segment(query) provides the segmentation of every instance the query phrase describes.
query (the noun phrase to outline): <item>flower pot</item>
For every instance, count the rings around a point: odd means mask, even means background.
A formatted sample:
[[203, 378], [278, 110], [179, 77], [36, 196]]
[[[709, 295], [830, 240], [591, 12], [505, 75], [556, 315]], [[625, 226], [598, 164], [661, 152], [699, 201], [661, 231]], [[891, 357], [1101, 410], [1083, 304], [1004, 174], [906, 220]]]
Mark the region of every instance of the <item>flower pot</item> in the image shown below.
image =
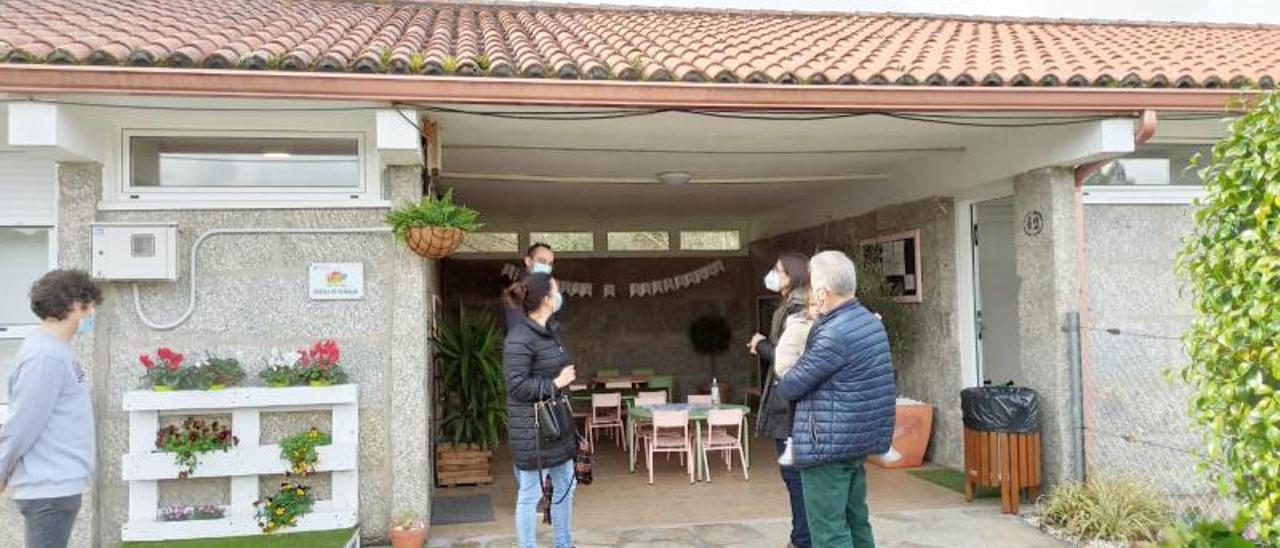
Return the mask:
[[225, 384], [220, 384], [214, 383], [216, 384], [211, 384], [208, 390], [213, 391], [218, 391], [223, 390], [227, 387], [226, 386]]
[[152, 387], [154, 392], [172, 392], [176, 389], [174, 387], [166, 385], [155, 385]]
[[309, 380], [309, 385], [313, 387], [328, 387], [333, 385], [333, 382], [330, 380]]
[[926, 403], [917, 404], [897, 404], [895, 411], [895, 426], [891, 448], [901, 456], [895, 461], [886, 463], [878, 457], [871, 457], [867, 460], [884, 468], [912, 468], [922, 466], [931, 434], [933, 406]]
[[417, 254], [428, 259], [439, 259], [444, 258], [452, 254], [460, 244], [464, 233], [460, 228], [425, 227], [411, 227], [405, 234], [405, 241], [409, 248]]
[[285, 388], [290, 386], [292, 384], [288, 381], [275, 381], [271, 382], [267, 382], [267, 386], [271, 388]]
[[390, 532], [390, 540], [393, 548], [422, 548], [426, 542], [427, 536], [427, 528], [400, 529], [394, 528]]

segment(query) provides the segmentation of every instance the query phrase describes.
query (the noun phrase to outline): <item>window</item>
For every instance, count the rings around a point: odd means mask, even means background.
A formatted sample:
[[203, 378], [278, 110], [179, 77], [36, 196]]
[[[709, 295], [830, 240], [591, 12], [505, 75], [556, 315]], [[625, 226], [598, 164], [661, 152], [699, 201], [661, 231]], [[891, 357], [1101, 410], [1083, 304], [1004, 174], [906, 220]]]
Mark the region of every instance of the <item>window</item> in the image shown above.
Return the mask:
[[513, 232], [509, 233], [499, 232], [473, 232], [467, 234], [460, 245], [458, 251], [464, 253], [519, 253], [518, 234]]
[[635, 231], [633, 232], [608, 232], [607, 237], [607, 245], [609, 251], [666, 251], [670, 249], [670, 234], [665, 231]]
[[681, 250], [705, 251], [735, 251], [740, 249], [740, 233], [736, 230], [725, 230], [721, 231], [681, 231], [680, 236], [680, 246]]
[[1158, 144], [1141, 146], [1132, 156], [1115, 160], [1106, 164], [1086, 180], [1085, 185], [1098, 186], [1159, 187], [1186, 186], [1200, 187], [1202, 183], [1195, 167], [1191, 167], [1191, 159], [1198, 153], [1207, 158], [1212, 145]]
[[0, 279], [5, 280], [0, 286], [0, 326], [13, 326], [39, 323], [38, 318], [30, 311], [28, 292], [33, 283], [49, 270], [52, 241], [52, 229], [45, 227], [38, 228], [22, 227], [0, 227]]
[[551, 246], [555, 252], [589, 252], [595, 250], [595, 242], [594, 233], [590, 232], [532, 232], [530, 236], [530, 244], [537, 243], [544, 243]]
[[166, 188], [314, 188], [350, 190], [361, 187], [360, 143], [356, 137], [325, 137], [321, 138], [281, 137], [169, 136], [133, 135], [127, 136], [129, 155], [129, 186], [131, 190]]

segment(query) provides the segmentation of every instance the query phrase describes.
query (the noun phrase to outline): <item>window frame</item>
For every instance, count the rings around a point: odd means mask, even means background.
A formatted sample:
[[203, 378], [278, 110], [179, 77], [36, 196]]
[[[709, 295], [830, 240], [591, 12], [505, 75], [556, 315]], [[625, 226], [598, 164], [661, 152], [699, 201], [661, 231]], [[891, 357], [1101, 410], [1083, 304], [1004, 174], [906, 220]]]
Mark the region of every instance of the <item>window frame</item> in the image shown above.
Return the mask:
[[[599, 251], [614, 254], [664, 254], [680, 250], [672, 248], [672, 237], [673, 231], [665, 229], [609, 229], [604, 231], [604, 249]], [[646, 233], [665, 234], [667, 239], [665, 249], [616, 249], [611, 246], [609, 240], [609, 236], [615, 234], [648, 234]]]
[[[1190, 205], [1196, 200], [1206, 196], [1207, 192], [1203, 185], [1082, 185], [1082, 202], [1086, 205]], [[1152, 140], [1149, 145], [1205, 147], [1213, 145], [1217, 140], [1210, 139], [1178, 139], [1174, 140]], [[1132, 156], [1113, 158], [1112, 160], [1121, 160]]]
[[[187, 128], [158, 125], [140, 126], [122, 125], [117, 128], [111, 159], [110, 178], [104, 182], [104, 195], [98, 209], [110, 210], [233, 209], [272, 209], [390, 207], [385, 195], [381, 165], [371, 157], [369, 131], [359, 129], [246, 129], [203, 127]], [[348, 138], [356, 140], [359, 179], [355, 187], [275, 187], [253, 186], [218, 187], [139, 187], [132, 184], [132, 158], [131, 141], [133, 137], [279, 138], [288, 139]]]

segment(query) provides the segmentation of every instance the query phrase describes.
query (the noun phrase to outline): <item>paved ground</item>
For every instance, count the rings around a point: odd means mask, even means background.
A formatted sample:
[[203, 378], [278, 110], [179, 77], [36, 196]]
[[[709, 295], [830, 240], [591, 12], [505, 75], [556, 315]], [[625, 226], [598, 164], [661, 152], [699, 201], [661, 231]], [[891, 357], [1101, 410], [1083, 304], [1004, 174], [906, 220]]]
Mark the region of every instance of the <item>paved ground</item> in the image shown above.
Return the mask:
[[[883, 548], [1048, 548], [1065, 546], [1014, 517], [1000, 515], [998, 507], [983, 506], [976, 507], [897, 512], [874, 515], [872, 520], [877, 539], [877, 546]], [[762, 520], [737, 523], [719, 523], [650, 528], [626, 528], [577, 531], [575, 540], [579, 548], [663, 548], [708, 547], [779, 548], [786, 547], [790, 523], [785, 520]], [[516, 546], [514, 536], [499, 535], [462, 539], [432, 539], [428, 546], [459, 548], [510, 548]], [[550, 546], [550, 526], [540, 526], [540, 546]]]

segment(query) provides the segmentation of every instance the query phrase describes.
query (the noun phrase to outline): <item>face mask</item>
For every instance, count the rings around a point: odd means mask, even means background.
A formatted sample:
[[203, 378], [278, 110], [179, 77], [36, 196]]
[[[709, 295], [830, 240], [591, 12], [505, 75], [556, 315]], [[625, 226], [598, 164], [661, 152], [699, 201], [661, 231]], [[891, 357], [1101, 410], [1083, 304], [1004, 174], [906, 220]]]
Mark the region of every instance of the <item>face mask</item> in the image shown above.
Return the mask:
[[776, 270], [770, 270], [764, 278], [764, 285], [767, 290], [771, 292], [778, 293], [781, 291], [781, 285], [780, 278]]
[[90, 315], [82, 319], [79, 324], [76, 334], [78, 336], [83, 336], [92, 333], [93, 330], [96, 324], [96, 314], [94, 315]]
[[564, 302], [562, 294], [558, 292], [555, 292], [553, 300], [553, 313], [558, 313], [563, 306]]
[[531, 273], [537, 273], [552, 274], [552, 266], [548, 264], [539, 262], [535, 262], [532, 266]]

